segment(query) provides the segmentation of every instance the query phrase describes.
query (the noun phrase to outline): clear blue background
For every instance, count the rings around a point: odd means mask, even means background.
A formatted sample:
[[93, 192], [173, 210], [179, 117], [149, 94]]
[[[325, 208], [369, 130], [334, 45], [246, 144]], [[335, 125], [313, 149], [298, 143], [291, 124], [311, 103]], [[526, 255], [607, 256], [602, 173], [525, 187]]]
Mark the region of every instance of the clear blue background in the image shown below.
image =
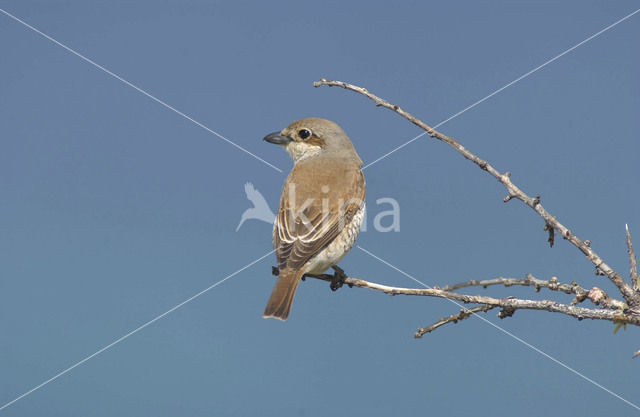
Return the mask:
[[[12, 20], [0, 14], [0, 405], [5, 403], [271, 250], [271, 225], [250, 220], [235, 232], [241, 214], [249, 205], [242, 186], [250, 180], [275, 208], [284, 176]], [[349, 134], [366, 164], [420, 133], [415, 126], [353, 93], [334, 88], [313, 89], [312, 82], [323, 76], [361, 84], [434, 125], [638, 8], [638, 2], [416, 2], [175, 2], [1, 1], [1, 7], [288, 172], [291, 162], [280, 148], [264, 143], [261, 137], [301, 117], [318, 116], [335, 120]], [[413, 331], [459, 309], [446, 300], [387, 296], [359, 288], [331, 292], [326, 283], [310, 280], [300, 286], [291, 317], [286, 323], [260, 318], [273, 284], [271, 256], [1, 412], [5, 416], [388, 415], [632, 415], [638, 411], [475, 317], [414, 341]], [[531, 195], [541, 194], [543, 205], [585, 240], [616, 270], [628, 277], [623, 225], [628, 222], [640, 249], [640, 195], [638, 184], [640, 80], [640, 13], [439, 128], [485, 158]], [[529, 273], [616, 291], [575, 248], [560, 239], [549, 249], [541, 219], [519, 202], [503, 203], [504, 188], [442, 143], [422, 138], [366, 170], [370, 217], [357, 243], [430, 285]], [[501, 320], [491, 311], [485, 317], [632, 402], [638, 402], [639, 362], [630, 356], [640, 345], [636, 327], [613, 334], [613, 324], [519, 310], [512, 319]], [[410, 287], [418, 285], [356, 248], [341, 264], [349, 274], [380, 283]], [[376, 198], [394, 197], [401, 205], [401, 232], [381, 234], [372, 229]], [[571, 296], [520, 288], [470, 289], [473, 293], [570, 300]]]

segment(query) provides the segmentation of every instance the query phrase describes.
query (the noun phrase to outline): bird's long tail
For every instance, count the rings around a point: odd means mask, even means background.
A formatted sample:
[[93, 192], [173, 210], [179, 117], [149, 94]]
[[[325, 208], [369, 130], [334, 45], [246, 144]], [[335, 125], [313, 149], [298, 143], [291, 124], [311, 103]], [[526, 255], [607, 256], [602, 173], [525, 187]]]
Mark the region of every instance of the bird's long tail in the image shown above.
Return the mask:
[[263, 313], [263, 318], [275, 318], [284, 321], [288, 318], [297, 287], [303, 274], [303, 272], [287, 268], [281, 271]]

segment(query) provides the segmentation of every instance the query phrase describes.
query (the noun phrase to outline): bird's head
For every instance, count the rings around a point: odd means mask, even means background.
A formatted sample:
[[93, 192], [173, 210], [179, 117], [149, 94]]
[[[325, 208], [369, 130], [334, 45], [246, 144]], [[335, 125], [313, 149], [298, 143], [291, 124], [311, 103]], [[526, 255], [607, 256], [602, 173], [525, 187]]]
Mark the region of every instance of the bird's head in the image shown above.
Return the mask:
[[361, 161], [348, 137], [342, 129], [335, 123], [326, 119], [316, 118], [307, 118], [295, 121], [281, 131], [272, 133], [268, 135], [264, 138], [265, 141], [283, 146], [295, 163], [308, 158], [317, 157], [348, 158], [361, 165]]

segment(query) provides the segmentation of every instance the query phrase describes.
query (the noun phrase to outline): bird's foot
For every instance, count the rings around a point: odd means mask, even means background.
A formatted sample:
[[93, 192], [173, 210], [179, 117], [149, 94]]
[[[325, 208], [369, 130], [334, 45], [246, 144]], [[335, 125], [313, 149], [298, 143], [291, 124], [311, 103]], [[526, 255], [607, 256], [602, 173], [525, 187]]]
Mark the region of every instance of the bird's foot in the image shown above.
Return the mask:
[[335, 291], [341, 287], [342, 287], [345, 282], [345, 280], [347, 277], [346, 273], [341, 268], [336, 265], [335, 265], [331, 267], [334, 271], [330, 285], [331, 291]]
[[328, 281], [332, 279], [332, 275], [324, 274], [304, 274], [301, 278], [301, 280], [305, 281], [307, 277], [315, 278], [318, 279], [326, 281]]
[[[304, 281], [306, 277], [310, 277], [319, 279], [330, 282], [330, 287], [332, 291], [336, 291], [338, 289], [342, 287], [348, 277], [346, 273], [340, 267], [336, 266], [332, 266], [333, 271], [334, 269], [334, 274], [304, 274], [301, 279]], [[354, 285], [348, 284], [350, 288]]]
[[272, 275], [274, 276], [278, 276], [279, 274], [279, 268], [275, 266], [272, 266]]

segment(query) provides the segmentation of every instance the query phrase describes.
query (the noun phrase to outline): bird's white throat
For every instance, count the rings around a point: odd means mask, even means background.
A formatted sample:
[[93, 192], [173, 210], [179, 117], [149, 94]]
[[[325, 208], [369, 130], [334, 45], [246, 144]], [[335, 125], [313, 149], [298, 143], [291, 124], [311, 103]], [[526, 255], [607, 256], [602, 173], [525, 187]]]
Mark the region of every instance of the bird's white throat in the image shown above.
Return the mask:
[[295, 163], [306, 158], [316, 155], [321, 152], [322, 148], [319, 146], [295, 141], [291, 141], [286, 145], [285, 149]]

